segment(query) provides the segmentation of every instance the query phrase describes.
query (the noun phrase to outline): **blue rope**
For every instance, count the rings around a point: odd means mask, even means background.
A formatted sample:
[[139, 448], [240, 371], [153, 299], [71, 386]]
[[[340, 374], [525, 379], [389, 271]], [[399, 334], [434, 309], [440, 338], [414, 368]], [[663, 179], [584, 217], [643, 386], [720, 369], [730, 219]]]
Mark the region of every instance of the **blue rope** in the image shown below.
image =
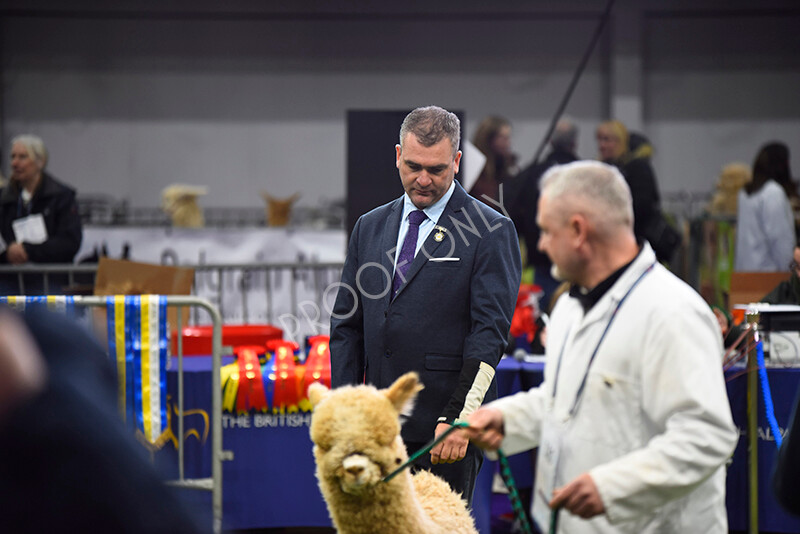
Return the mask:
[[764, 360], [763, 344], [760, 338], [757, 343], [757, 357], [758, 369], [765, 409], [767, 419], [776, 442], [777, 447], [780, 448], [782, 441], [782, 436], [776, 419], [774, 413], [774, 408]]

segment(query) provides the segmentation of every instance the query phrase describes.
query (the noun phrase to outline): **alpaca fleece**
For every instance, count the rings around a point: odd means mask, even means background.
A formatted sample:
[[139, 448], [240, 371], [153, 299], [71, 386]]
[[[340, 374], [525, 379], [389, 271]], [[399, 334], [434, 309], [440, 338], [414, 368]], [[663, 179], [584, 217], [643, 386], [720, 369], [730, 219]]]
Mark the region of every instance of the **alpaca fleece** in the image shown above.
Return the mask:
[[366, 385], [342, 387], [331, 391], [318, 382], [309, 386], [309, 398], [314, 406], [310, 431], [317, 468], [316, 475], [334, 525], [340, 534], [406, 533], [411, 534], [478, 534], [464, 501], [440, 478], [424, 470], [413, 475], [406, 469], [386, 483], [381, 480], [408, 459], [400, 433], [399, 416], [422, 388], [416, 373], [406, 373], [384, 391]]

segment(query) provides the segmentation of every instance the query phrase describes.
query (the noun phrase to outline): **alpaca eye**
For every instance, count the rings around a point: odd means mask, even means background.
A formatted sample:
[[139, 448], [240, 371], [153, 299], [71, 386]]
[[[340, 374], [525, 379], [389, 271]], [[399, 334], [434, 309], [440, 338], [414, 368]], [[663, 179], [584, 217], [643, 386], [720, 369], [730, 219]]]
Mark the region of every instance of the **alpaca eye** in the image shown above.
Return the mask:
[[399, 465], [400, 463], [401, 465], [401, 460], [400, 458], [396, 458], [395, 463]]

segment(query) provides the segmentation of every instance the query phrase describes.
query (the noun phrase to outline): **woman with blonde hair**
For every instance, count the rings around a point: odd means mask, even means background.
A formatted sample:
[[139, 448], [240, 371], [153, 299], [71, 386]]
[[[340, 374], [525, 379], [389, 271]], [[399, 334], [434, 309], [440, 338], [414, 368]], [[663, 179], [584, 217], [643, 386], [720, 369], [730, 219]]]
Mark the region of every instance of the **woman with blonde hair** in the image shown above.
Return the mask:
[[[597, 127], [596, 136], [600, 161], [617, 167], [623, 175], [631, 191], [634, 214], [634, 233], [638, 240], [647, 239], [650, 243], [660, 261], [669, 261], [676, 247], [673, 239], [666, 238], [666, 233], [675, 231], [666, 225], [661, 212], [659, 191], [654, 171], [651, 165], [652, 146], [646, 138], [639, 134], [630, 134], [622, 121], [610, 120], [602, 123]], [[631, 146], [633, 140], [637, 141], [632, 151]]]

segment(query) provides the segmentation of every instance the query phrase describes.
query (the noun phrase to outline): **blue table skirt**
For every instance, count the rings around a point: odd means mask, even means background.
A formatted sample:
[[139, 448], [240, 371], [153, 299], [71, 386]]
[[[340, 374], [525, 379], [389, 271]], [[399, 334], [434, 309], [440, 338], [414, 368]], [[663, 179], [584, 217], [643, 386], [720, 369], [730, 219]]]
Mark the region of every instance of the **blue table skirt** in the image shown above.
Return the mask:
[[[726, 500], [730, 530], [748, 530], [749, 512], [749, 489], [747, 459], [748, 440], [747, 433], [747, 374], [742, 374], [726, 383], [734, 421], [741, 433], [740, 438], [728, 471]], [[759, 391], [758, 416], [758, 465], [759, 527], [761, 531], [769, 532], [796, 533], [800, 532], [800, 517], [791, 516], [783, 510], [777, 502], [772, 492], [771, 477], [777, 454], [777, 450], [774, 437], [766, 420], [762, 395]], [[768, 376], [774, 407], [774, 412], [779, 426], [782, 432], [790, 419], [796, 392], [800, 386], [800, 368], [768, 368]], [[728, 373], [729, 378], [740, 372], [740, 370]], [[800, 492], [800, 481], [796, 482]]]
[[[332, 526], [326, 507], [317, 485], [311, 442], [309, 436], [310, 412], [286, 415], [251, 414], [240, 416], [223, 413], [223, 449], [233, 451], [235, 460], [223, 463], [223, 526], [225, 530], [279, 527], [309, 527]], [[210, 433], [206, 434], [211, 392], [210, 357], [189, 357], [184, 359], [185, 417], [185, 477], [209, 477], [211, 472]], [[494, 462], [485, 461], [480, 473], [474, 496], [473, 512], [479, 531], [483, 534], [490, 534], [492, 481], [496, 467]], [[211, 496], [209, 492], [181, 490], [181, 496], [197, 514], [204, 524], [211, 524]], [[177, 452], [170, 443], [156, 455], [157, 466], [166, 478], [177, 478]], [[177, 382], [177, 363], [173, 360], [167, 379], [169, 403], [176, 406]], [[499, 380], [515, 379], [519, 369], [515, 368], [498, 373]], [[177, 436], [177, 421], [173, 415], [171, 425]], [[519, 472], [529, 471], [530, 461]], [[231, 362], [233, 358], [223, 358], [223, 365]]]
[[[285, 415], [259, 414], [236, 415], [223, 413], [223, 449], [232, 451], [235, 459], [223, 463], [223, 526], [224, 530], [276, 527], [331, 526], [327, 510], [316, 483], [312, 446], [309, 436], [310, 412]], [[210, 357], [186, 357], [184, 361], [184, 394], [185, 477], [211, 477], [210, 431], [208, 418], [211, 394]], [[201, 524], [211, 524], [211, 493], [203, 491], [181, 490], [181, 497], [199, 517]], [[177, 450], [168, 443], [156, 457], [157, 466], [166, 478], [177, 478]], [[174, 359], [167, 375], [167, 386], [170, 403], [177, 407], [177, 364]], [[170, 425], [177, 436], [177, 423], [174, 414]], [[234, 358], [223, 358], [223, 365], [231, 362]]]
[[[302, 413], [283, 416], [262, 414], [234, 415], [225, 413], [223, 417], [223, 448], [234, 452], [234, 461], [223, 462], [223, 524], [225, 529], [331, 526], [327, 509], [317, 486], [309, 433], [310, 414]], [[210, 435], [206, 431], [211, 392], [210, 357], [191, 357], [185, 359], [185, 391], [186, 477], [210, 477]], [[746, 418], [746, 375], [729, 381], [727, 387], [735, 423], [743, 433], [728, 471], [727, 500], [730, 529], [746, 530], [748, 512]], [[762, 530], [772, 532], [800, 532], [800, 520], [783, 512], [772, 497], [770, 479], [776, 444], [764, 419], [762, 403], [759, 399], [759, 523]], [[502, 396], [540, 385], [544, 364], [524, 362], [505, 357], [497, 368], [498, 393]], [[777, 419], [782, 428], [788, 420], [800, 379], [800, 369], [770, 368], [769, 375]], [[473, 511], [480, 533], [490, 533], [491, 484], [496, 468], [495, 462], [485, 461], [475, 492]], [[520, 488], [531, 488], [533, 465], [530, 452], [510, 457], [515, 480]], [[169, 443], [157, 456], [157, 464], [165, 476], [177, 477], [177, 452]], [[185, 491], [184, 498], [199, 506], [200, 513], [211, 522], [210, 492]], [[175, 400], [177, 389], [177, 372], [173, 369], [168, 372], [168, 394]], [[177, 423], [173, 415], [172, 427], [177, 434]]]

